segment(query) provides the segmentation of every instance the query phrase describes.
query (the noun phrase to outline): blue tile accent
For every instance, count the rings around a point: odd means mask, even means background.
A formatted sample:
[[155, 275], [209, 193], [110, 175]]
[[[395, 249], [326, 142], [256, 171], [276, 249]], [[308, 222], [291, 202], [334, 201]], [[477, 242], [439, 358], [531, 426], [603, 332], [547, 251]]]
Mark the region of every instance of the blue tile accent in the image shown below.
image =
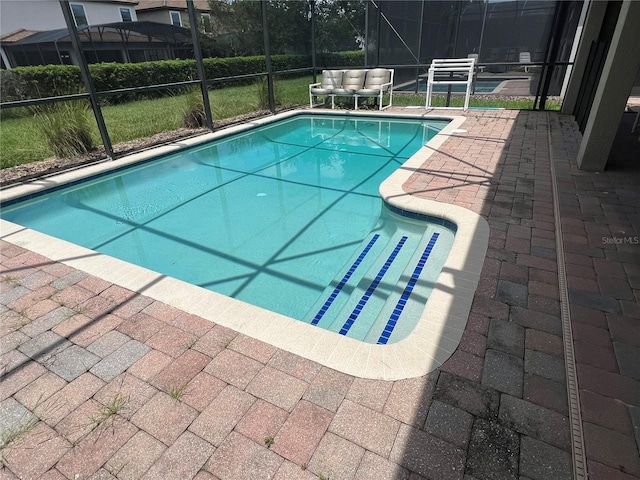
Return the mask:
[[327, 299], [324, 304], [315, 316], [310, 325], [317, 325], [329, 308], [340, 292], [344, 287], [352, 275], [361, 263], [367, 254], [380, 236], [379, 234], [375, 234], [341, 280]]
[[396, 207], [385, 202], [382, 204], [389, 210], [395, 214], [414, 219], [424, 221], [443, 226], [444, 227], [455, 232], [457, 231], [457, 226], [454, 222], [438, 217], [430, 215], [414, 212]]
[[433, 248], [439, 236], [439, 233], [433, 233], [414, 270], [409, 281], [406, 286], [391, 315], [384, 329], [377, 342], [377, 344], [386, 344], [388, 341], [405, 306], [415, 286]]
[[407, 236], [403, 236], [397, 244], [393, 251], [389, 256], [368, 288], [339, 332], [339, 333], [345, 336], [363, 309], [369, 299], [379, 284], [398, 254], [408, 238]]

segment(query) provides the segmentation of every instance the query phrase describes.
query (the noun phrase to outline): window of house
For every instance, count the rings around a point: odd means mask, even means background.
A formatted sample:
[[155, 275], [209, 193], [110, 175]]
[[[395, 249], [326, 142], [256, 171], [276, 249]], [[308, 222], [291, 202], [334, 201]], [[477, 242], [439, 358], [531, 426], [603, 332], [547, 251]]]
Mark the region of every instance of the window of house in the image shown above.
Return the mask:
[[133, 20], [132, 17], [131, 9], [126, 7], [120, 7], [119, 9], [122, 22], [130, 22]]
[[76, 26], [81, 26], [88, 25], [88, 22], [84, 7], [82, 4], [70, 4], [72, 12]]
[[171, 11], [169, 12], [170, 14], [171, 24], [175, 26], [182, 26], [180, 12], [176, 11]]
[[204, 31], [209, 33], [213, 31], [212, 30], [211, 17], [209, 13], [202, 13], [201, 15], [202, 19], [202, 23], [203, 29]]

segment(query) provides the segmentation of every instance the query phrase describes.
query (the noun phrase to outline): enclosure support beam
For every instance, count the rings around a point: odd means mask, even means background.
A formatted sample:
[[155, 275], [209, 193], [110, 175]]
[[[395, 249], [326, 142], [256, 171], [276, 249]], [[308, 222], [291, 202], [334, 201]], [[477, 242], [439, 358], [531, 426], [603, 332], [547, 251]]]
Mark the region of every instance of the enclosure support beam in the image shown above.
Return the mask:
[[608, 2], [589, 1], [587, 14], [580, 38], [580, 41], [572, 68], [571, 75], [563, 101], [561, 113], [575, 115], [581, 91], [582, 81], [586, 71], [589, 60], [590, 45], [598, 39], [606, 13]]
[[[364, 66], [366, 69], [369, 65], [368, 57], [369, 47], [369, 8], [370, 0], [365, 0], [365, 30], [364, 47], [365, 45], [364, 52]], [[314, 81], [315, 83], [315, 78]]]
[[261, 0], [262, 13], [263, 33], [264, 48], [268, 86], [268, 94], [269, 108], [272, 114], [276, 112], [274, 94], [273, 75], [271, 58], [270, 53], [267, 12], [267, 0]]
[[381, 25], [381, 9], [383, 0], [379, 0], [378, 5], [374, 4], [377, 10], [377, 21], [376, 30], [377, 28], [376, 35], [376, 58], [375, 62], [376, 66], [381, 66], [380, 57], [380, 45], [381, 35], [380, 31]]
[[200, 82], [203, 105], [205, 112], [205, 117], [206, 125], [209, 130], [213, 130], [213, 124], [212, 115], [206, 81], [206, 73], [204, 68], [202, 54], [200, 46], [197, 19], [195, 9], [193, 4], [193, 0], [188, 0], [187, 3], [189, 20], [190, 24], [194, 55]]
[[420, 75], [420, 68], [419, 68], [421, 56], [422, 46], [422, 42], [424, 19], [424, 10], [425, 4], [424, 0], [421, 4], [420, 21], [418, 37], [417, 56], [416, 69], [415, 90], [415, 94], [418, 94]]
[[576, 159], [579, 169], [587, 171], [601, 171], [605, 169], [617, 131], [621, 121], [629, 95], [632, 89], [636, 75], [640, 67], [640, 30], [638, 26], [640, 18], [640, 2], [633, 0], [623, 0], [615, 29], [587, 121]]
[[0, 47], [0, 56], [5, 65], [5, 67], [7, 70], [11, 70], [12, 66], [6, 53], [4, 49], [5, 48]]
[[315, 0], [311, 0], [310, 4], [311, 12], [311, 47], [312, 67], [313, 83], [317, 83], [317, 73], [316, 44], [316, 29], [315, 6]]
[[[540, 98], [539, 109], [544, 111], [546, 104], [549, 90], [552, 79], [555, 73], [555, 63], [558, 59], [561, 43], [562, 30], [566, 22], [569, 2], [559, 2], [556, 7], [556, 14], [554, 24], [551, 35], [551, 47], [547, 57], [547, 64], [544, 70], [545, 75], [540, 80], [542, 87]], [[534, 106], [535, 109], [535, 101]]]
[[106, 155], [109, 160], [113, 160], [114, 154], [111, 142], [105, 122], [103, 117], [95, 87], [91, 77], [86, 59], [82, 47], [78, 33], [68, 0], [60, 0], [62, 12], [69, 32], [71, 42], [76, 55], [86, 91], [89, 95], [91, 104], [98, 128], [105, 150]]
[[487, 15], [488, 10], [489, 6], [488, 0], [483, 0], [483, 4], [484, 8], [483, 12], [483, 16], [480, 35], [478, 48], [477, 52], [478, 56], [477, 62], [480, 63], [481, 61], [482, 44], [483, 42], [486, 23]]

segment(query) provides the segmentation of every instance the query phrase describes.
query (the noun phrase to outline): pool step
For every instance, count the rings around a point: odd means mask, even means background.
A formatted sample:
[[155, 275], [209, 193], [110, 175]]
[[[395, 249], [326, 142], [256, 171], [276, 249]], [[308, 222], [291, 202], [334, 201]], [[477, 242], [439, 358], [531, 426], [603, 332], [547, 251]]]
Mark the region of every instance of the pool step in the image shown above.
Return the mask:
[[[425, 232], [381, 232], [370, 235], [359, 247], [346, 268], [323, 293], [306, 316], [305, 321], [335, 332], [372, 343], [388, 343], [397, 326], [410, 315], [414, 319], [422, 312], [431, 287], [430, 283], [420, 279], [423, 269], [427, 267], [429, 258], [439, 236], [431, 227]], [[401, 330], [404, 335], [409, 327], [405, 325]]]

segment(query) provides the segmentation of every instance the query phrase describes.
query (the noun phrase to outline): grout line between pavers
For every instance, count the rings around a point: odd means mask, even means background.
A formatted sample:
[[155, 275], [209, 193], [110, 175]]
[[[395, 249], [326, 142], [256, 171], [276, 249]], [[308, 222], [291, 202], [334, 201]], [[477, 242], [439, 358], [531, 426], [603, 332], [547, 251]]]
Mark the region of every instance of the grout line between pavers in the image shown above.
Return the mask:
[[575, 480], [586, 480], [588, 476], [585, 453], [583, 427], [580, 406], [579, 389], [577, 380], [576, 367], [571, 322], [565, 265], [561, 223], [561, 216], [558, 195], [558, 190], [553, 151], [553, 145], [550, 124], [550, 116], [547, 111], [547, 136], [550, 159], [551, 180], [553, 192], [553, 201], [556, 236], [557, 262], [562, 325], [564, 349], [564, 356], [566, 372], [569, 407], [569, 414], [572, 451], [573, 471]]

